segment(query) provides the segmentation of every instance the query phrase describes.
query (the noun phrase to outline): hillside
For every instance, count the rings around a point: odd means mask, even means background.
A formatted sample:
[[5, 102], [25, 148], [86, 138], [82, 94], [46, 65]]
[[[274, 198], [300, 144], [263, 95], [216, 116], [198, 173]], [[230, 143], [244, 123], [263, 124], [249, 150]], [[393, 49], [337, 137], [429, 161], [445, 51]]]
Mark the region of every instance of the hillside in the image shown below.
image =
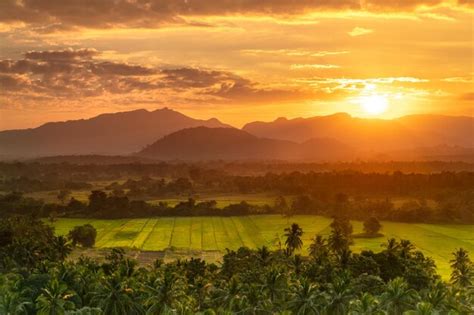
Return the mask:
[[134, 111], [104, 114], [88, 119], [60, 122], [52, 122], [33, 129], [0, 131], [0, 154], [4, 157], [33, 157], [59, 155], [86, 154], [129, 154], [140, 150], [146, 145], [165, 135], [184, 128], [200, 126], [215, 127], [229, 127], [216, 119], [202, 120], [194, 119], [172, 110], [165, 108], [149, 112], [143, 109]]
[[140, 156], [166, 160], [216, 160], [220, 159], [227, 160], [252, 159], [283, 160], [325, 160], [352, 156], [352, 150], [343, 144], [330, 139], [312, 139], [306, 143], [301, 144], [291, 141], [260, 138], [241, 130], [228, 128], [214, 128], [199, 127], [185, 129], [166, 136], [147, 147], [137, 154]]

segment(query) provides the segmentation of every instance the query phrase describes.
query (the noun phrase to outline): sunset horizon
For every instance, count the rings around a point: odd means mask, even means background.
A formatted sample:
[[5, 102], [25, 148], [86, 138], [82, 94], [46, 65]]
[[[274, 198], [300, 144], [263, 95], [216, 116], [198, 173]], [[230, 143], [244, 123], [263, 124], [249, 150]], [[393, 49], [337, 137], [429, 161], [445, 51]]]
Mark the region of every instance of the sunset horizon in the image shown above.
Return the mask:
[[208, 2], [157, 0], [111, 2], [108, 6], [100, 1], [91, 1], [87, 7], [78, 2], [22, 1], [8, 0], [1, 5], [0, 22], [0, 104], [0, 130], [32, 128], [51, 121], [61, 121], [92, 117], [102, 113], [168, 107], [197, 118], [216, 117], [238, 127], [255, 120], [268, 121], [278, 117], [310, 117], [342, 112], [358, 117], [393, 118], [416, 114], [432, 114], [462, 116], [474, 116], [472, 21], [473, 8], [469, 1], [453, 1], [447, 0], [386, 2], [346, 0], [338, 1], [302, 1], [297, 3], [282, 1], [255, 2], [251, 1], [226, 1], [219, 5]]

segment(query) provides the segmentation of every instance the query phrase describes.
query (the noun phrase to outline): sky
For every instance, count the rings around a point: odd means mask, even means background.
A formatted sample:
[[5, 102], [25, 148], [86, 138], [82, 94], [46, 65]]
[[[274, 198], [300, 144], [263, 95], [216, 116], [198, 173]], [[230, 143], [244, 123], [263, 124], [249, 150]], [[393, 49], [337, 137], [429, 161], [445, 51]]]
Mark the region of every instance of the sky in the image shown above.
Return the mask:
[[466, 0], [207, 0], [1, 0], [0, 5], [0, 130], [37, 127], [45, 122], [87, 118], [103, 113], [132, 110], [142, 108], [150, 110], [167, 107], [200, 119], [215, 117], [237, 127], [254, 120], [270, 121], [280, 117], [306, 117], [343, 112], [360, 117], [391, 118], [415, 114], [474, 115], [474, 44], [473, 25], [474, 1]]

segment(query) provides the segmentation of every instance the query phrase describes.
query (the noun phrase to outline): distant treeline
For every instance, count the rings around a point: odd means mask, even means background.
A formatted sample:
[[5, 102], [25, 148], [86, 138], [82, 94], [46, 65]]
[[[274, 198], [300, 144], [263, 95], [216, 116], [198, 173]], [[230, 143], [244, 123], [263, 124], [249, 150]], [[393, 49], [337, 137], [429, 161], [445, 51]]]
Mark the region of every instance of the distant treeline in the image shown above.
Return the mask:
[[[14, 178], [22, 176], [40, 180], [53, 179], [76, 181], [117, 180], [125, 177], [134, 178], [139, 178], [144, 176], [176, 178], [181, 177], [190, 177], [193, 172], [227, 175], [263, 175], [267, 173], [316, 172], [337, 172], [350, 170], [363, 173], [393, 173], [398, 171], [404, 173], [420, 173], [424, 174], [440, 172], [460, 172], [465, 171], [474, 172], [474, 163], [433, 161], [427, 162], [364, 162], [314, 163], [272, 162], [231, 162], [219, 161], [190, 163], [176, 162], [157, 162], [153, 163], [135, 162], [129, 162], [130, 159], [110, 158], [109, 163], [105, 163], [101, 157], [94, 158], [89, 156], [83, 157], [84, 163], [80, 163], [82, 157], [57, 157], [41, 162], [0, 162], [0, 178]], [[54, 161], [49, 164], [45, 161]]]
[[304, 194], [289, 198], [277, 197], [274, 203], [269, 205], [253, 205], [244, 201], [218, 208], [216, 200], [197, 201], [192, 198], [172, 206], [163, 201], [153, 205], [143, 200], [134, 200], [115, 191], [109, 194], [100, 190], [91, 191], [88, 204], [72, 198], [66, 204], [46, 203], [30, 198], [24, 198], [21, 193], [10, 193], [0, 197], [0, 213], [4, 216], [12, 214], [34, 214], [44, 217], [50, 217], [53, 221], [57, 216], [72, 217], [118, 218], [161, 216], [233, 216], [244, 215], [277, 214], [289, 217], [299, 214], [307, 214], [329, 216], [342, 216], [362, 220], [368, 217], [375, 217], [381, 220], [386, 220], [408, 222], [431, 222], [474, 223], [474, 192], [471, 191], [454, 195], [449, 194], [441, 198], [433, 206], [423, 200], [416, 200], [406, 201], [397, 207], [388, 199], [368, 199], [350, 198], [345, 194], [339, 193], [328, 199], [322, 199], [315, 196]]
[[333, 196], [339, 193], [343, 193], [357, 197], [377, 197], [408, 196], [417, 198], [442, 199], [445, 194], [458, 194], [474, 190], [474, 172], [448, 172], [429, 174], [406, 174], [398, 172], [392, 174], [370, 173], [365, 173], [350, 171], [317, 173], [313, 172], [305, 173], [297, 172], [277, 174], [271, 173], [261, 176], [237, 176], [193, 170], [188, 177], [184, 177], [168, 180], [162, 178], [154, 179], [148, 176], [137, 179], [129, 179], [121, 184], [117, 182], [110, 183], [105, 189], [113, 191], [117, 194], [124, 195], [134, 199], [141, 198], [154, 198], [180, 196], [203, 192], [212, 193], [237, 193], [241, 194], [258, 193], [268, 193], [286, 195], [307, 194], [327, 202]]

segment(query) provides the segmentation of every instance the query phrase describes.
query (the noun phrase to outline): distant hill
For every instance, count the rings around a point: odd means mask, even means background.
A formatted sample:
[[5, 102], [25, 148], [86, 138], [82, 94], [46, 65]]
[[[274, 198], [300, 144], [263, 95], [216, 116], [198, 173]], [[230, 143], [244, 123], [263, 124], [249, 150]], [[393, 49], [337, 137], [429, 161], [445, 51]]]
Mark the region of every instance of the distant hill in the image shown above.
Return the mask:
[[301, 144], [291, 141], [260, 138], [238, 129], [197, 127], [181, 130], [163, 137], [137, 154], [144, 157], [166, 160], [240, 160], [244, 159], [255, 160], [331, 160], [345, 158], [349, 158], [353, 152], [351, 148], [337, 141], [329, 139], [313, 139]]
[[344, 113], [334, 114], [334, 115], [292, 119], [280, 118], [272, 122], [254, 122], [244, 125], [243, 130], [260, 137], [264, 137], [301, 142], [313, 138], [332, 138], [352, 146], [360, 151], [378, 151], [415, 149], [421, 147], [434, 147], [446, 145], [470, 148], [474, 147], [474, 117], [457, 117], [434, 115], [419, 115], [407, 116], [392, 120], [356, 118]]
[[128, 154], [139, 151], [145, 146], [165, 135], [184, 128], [201, 126], [214, 127], [229, 127], [216, 119], [202, 120], [194, 119], [172, 110], [165, 108], [149, 112], [145, 109], [117, 113], [103, 114], [93, 118], [61, 122], [52, 122], [33, 129], [0, 131], [0, 154], [3, 158], [8, 157], [35, 157], [59, 155], [98, 154], [114, 155], [123, 154]]

